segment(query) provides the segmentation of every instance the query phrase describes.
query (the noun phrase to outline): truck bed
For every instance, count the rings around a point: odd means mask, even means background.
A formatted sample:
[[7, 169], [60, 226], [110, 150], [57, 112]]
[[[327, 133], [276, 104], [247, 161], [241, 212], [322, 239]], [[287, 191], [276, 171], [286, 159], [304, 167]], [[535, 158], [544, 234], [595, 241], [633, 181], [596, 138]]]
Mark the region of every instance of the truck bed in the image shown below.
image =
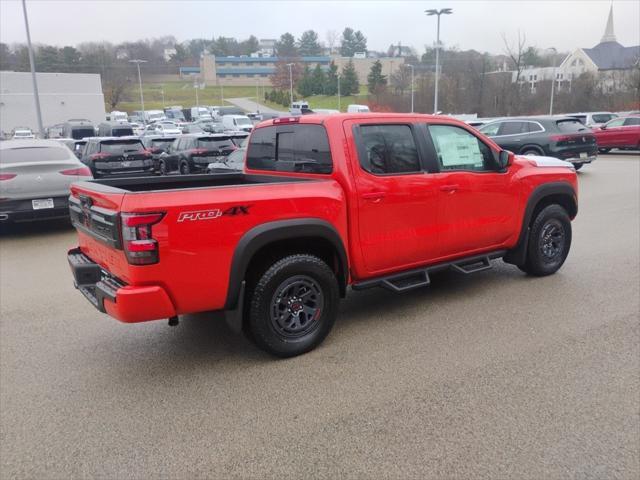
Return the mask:
[[99, 191], [105, 191], [123, 193], [192, 189], [249, 185], [283, 183], [294, 183], [318, 181], [318, 179], [269, 175], [258, 175], [239, 173], [224, 173], [201, 175], [181, 175], [171, 176], [141, 177], [98, 179], [88, 181], [92, 189]]

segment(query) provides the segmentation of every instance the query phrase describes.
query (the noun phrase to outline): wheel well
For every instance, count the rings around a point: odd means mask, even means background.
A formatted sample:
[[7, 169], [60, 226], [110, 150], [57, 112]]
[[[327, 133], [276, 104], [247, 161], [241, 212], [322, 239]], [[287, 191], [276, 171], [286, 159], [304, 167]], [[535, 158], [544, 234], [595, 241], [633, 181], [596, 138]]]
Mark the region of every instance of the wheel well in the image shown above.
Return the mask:
[[524, 152], [528, 150], [534, 150], [543, 155], [544, 155], [544, 150], [540, 147], [536, 145], [524, 145], [520, 150], [521, 155]]
[[535, 207], [529, 223], [531, 224], [535, 219], [540, 211], [546, 207], [553, 204], [558, 204], [564, 208], [571, 219], [573, 219], [577, 214], [577, 206], [573, 198], [566, 194], [553, 194], [544, 197], [537, 203]]
[[295, 238], [278, 240], [265, 245], [255, 252], [249, 263], [245, 272], [244, 279], [250, 282], [256, 281], [268, 267], [278, 260], [287, 256], [295, 254], [308, 254], [316, 256], [322, 260], [333, 270], [337, 277], [341, 296], [346, 296], [346, 278], [345, 265], [343, 265], [339, 254], [333, 244], [327, 239], [320, 237], [297, 237]]

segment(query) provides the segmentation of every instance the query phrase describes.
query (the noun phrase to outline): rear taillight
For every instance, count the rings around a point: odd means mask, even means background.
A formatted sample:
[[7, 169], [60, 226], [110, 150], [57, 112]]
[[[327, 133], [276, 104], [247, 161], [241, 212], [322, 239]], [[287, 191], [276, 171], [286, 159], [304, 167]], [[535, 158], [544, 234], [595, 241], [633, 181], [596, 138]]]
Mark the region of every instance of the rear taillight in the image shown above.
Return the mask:
[[4, 173], [0, 174], [0, 181], [8, 180], [12, 179], [16, 177], [16, 174], [7, 173]]
[[551, 137], [550, 135], [550, 140], [557, 142], [562, 142], [569, 141], [573, 138], [575, 138], [571, 135], [552, 135]]
[[208, 153], [208, 150], [203, 148], [197, 148], [189, 150], [189, 153], [193, 155], [200, 155]]
[[109, 154], [105, 153], [97, 153], [92, 155], [88, 158], [93, 161], [104, 159], [109, 157]]
[[129, 263], [135, 265], [147, 265], [157, 263], [159, 259], [157, 242], [152, 236], [152, 225], [157, 224], [163, 217], [165, 213], [143, 213], [139, 214], [129, 213], [121, 213], [123, 247]]
[[91, 170], [87, 167], [79, 167], [81, 168], [69, 169], [65, 170], [58, 172], [63, 175], [76, 176], [92, 176]]

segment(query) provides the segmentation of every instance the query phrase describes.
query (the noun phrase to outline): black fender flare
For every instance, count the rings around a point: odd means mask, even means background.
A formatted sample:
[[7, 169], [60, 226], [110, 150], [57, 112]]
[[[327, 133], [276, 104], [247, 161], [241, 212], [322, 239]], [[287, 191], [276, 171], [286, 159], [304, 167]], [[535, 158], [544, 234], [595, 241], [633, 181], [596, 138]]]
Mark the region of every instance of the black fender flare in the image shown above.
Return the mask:
[[571, 184], [564, 182], [552, 182], [538, 186], [533, 190], [528, 199], [526, 205], [520, 233], [516, 246], [507, 252], [504, 258], [505, 262], [517, 265], [521, 265], [525, 262], [530, 230], [531, 220], [536, 207], [545, 197], [556, 195], [560, 195], [568, 197], [572, 203], [574, 211], [568, 212], [572, 219], [577, 215], [578, 207], [576, 193]]
[[242, 236], [236, 246], [233, 256], [230, 270], [227, 295], [225, 305], [225, 310], [232, 310], [236, 308], [247, 269], [253, 257], [260, 249], [269, 244], [278, 241], [299, 238], [318, 237], [328, 241], [334, 248], [338, 255], [338, 259], [340, 263], [341, 280], [340, 291], [345, 290], [349, 272], [348, 260], [344, 245], [340, 236], [336, 229], [327, 221], [315, 218], [302, 218], [269, 222], [255, 226]]

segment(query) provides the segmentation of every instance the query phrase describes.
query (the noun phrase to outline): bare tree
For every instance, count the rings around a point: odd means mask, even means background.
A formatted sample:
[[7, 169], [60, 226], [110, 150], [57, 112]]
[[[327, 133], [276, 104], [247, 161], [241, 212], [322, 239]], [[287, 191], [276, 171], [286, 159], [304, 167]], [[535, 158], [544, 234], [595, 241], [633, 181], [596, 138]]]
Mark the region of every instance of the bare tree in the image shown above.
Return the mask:
[[524, 61], [526, 39], [526, 35], [519, 30], [517, 31], [517, 41], [515, 44], [509, 41], [505, 33], [501, 34], [505, 47], [505, 52], [513, 64], [516, 75], [514, 84], [514, 88], [511, 89], [510, 101], [508, 103], [509, 107], [508, 114], [510, 114], [514, 106], [519, 102], [520, 94], [520, 79], [525, 66]]
[[340, 33], [335, 30], [328, 30], [325, 35], [327, 47], [329, 48], [329, 53], [333, 55], [334, 49], [340, 37]]
[[131, 80], [124, 69], [118, 68], [113, 68], [108, 73], [103, 76], [103, 90], [105, 101], [113, 110], [121, 102], [129, 99], [129, 92], [131, 84]]

